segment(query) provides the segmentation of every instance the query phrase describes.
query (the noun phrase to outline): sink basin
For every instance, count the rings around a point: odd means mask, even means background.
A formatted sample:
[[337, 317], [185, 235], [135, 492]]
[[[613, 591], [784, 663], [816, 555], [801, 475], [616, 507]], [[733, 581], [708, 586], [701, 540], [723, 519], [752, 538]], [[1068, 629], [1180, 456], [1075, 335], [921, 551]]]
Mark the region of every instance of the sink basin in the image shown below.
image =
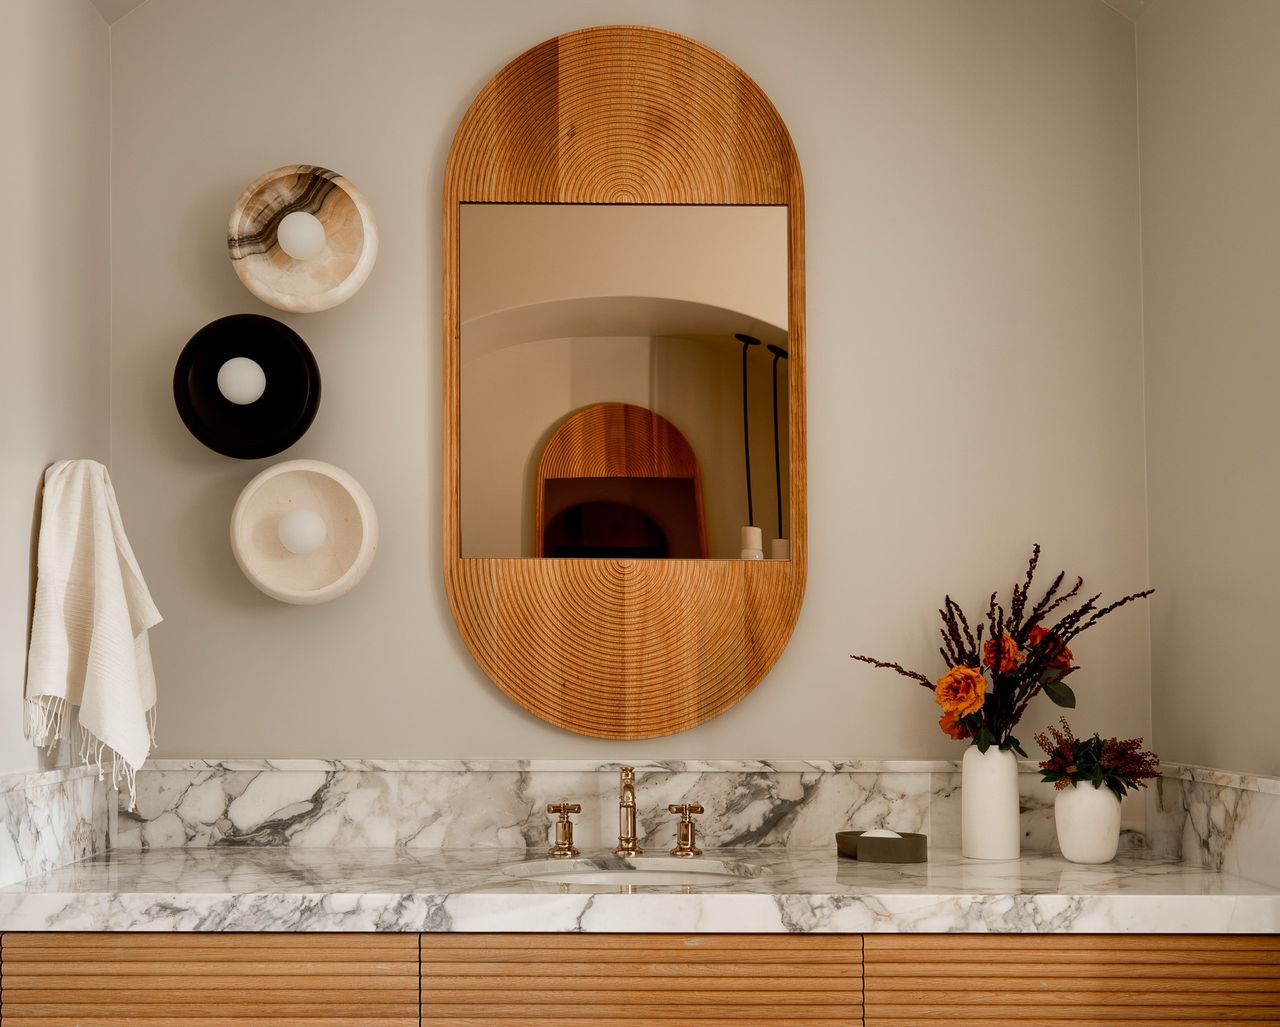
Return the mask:
[[690, 859], [661, 856], [624, 858], [609, 856], [596, 858], [545, 859], [513, 864], [503, 869], [508, 876], [534, 882], [588, 886], [634, 885], [639, 886], [670, 886], [699, 885], [704, 887], [727, 884], [737, 880], [764, 877], [764, 868], [734, 860], [698, 857]]

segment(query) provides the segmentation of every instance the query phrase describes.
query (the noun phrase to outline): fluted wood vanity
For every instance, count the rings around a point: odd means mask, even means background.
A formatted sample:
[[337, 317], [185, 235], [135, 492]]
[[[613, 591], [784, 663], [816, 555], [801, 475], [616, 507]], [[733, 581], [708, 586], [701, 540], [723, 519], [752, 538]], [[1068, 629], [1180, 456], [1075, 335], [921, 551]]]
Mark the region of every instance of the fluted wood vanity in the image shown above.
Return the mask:
[[750, 1027], [785, 1023], [797, 1027], [898, 1027], [1061, 1024], [1280, 1023], [1280, 938], [1273, 936], [1086, 935], [1082, 936], [957, 935], [385, 934], [195, 934], [11, 933], [3, 936], [3, 1021], [6, 1027], [132, 1027], [341, 1024], [345, 1027], [524, 1027], [605, 1023], [625, 1027], [694, 1022], [704, 1027]]

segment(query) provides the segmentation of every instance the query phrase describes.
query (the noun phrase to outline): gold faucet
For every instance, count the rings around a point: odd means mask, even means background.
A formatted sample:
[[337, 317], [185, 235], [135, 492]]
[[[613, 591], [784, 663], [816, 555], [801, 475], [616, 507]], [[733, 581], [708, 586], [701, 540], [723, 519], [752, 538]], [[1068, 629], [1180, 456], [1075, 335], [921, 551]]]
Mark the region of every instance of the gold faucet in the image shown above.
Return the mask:
[[621, 766], [620, 771], [619, 834], [619, 845], [613, 850], [615, 855], [626, 857], [640, 855], [642, 851], [637, 844], [637, 821], [635, 795], [635, 772], [632, 766]]

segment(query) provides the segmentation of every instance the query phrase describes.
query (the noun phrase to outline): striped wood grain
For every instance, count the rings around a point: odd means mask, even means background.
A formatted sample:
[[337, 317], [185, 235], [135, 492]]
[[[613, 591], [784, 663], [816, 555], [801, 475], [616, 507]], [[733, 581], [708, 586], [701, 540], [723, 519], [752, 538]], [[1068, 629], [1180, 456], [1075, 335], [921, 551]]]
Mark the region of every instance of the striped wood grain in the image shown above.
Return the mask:
[[3, 962], [0, 1013], [4, 1027], [322, 1027], [415, 1027], [418, 1023], [418, 935], [408, 934], [6, 933], [0, 941], [0, 958]]
[[546, 482], [555, 479], [594, 478], [671, 478], [692, 479], [698, 540], [704, 558], [707, 549], [701, 476], [695, 452], [683, 433], [665, 417], [647, 408], [625, 403], [602, 403], [583, 408], [564, 420], [546, 443], [539, 458], [535, 494], [535, 536], [539, 557], [544, 550]]
[[861, 1023], [861, 939], [857, 936], [787, 935], [423, 935], [423, 1027], [588, 1027], [593, 1024], [633, 1027], [688, 1023], [703, 1027], [843, 1027]]
[[[462, 119], [449, 155], [445, 178], [443, 224], [444, 474], [443, 534], [446, 589], [459, 632], [483, 670], [511, 699], [544, 720], [578, 733], [615, 739], [655, 737], [688, 729], [728, 710], [757, 685], [785, 648], [800, 609], [807, 567], [805, 423], [804, 217], [800, 167], [786, 127], [762, 90], [725, 57], [686, 37], [652, 28], [617, 26], [581, 30], [546, 41], [516, 58], [484, 87]], [[791, 559], [787, 561], [462, 559], [461, 555], [459, 407], [459, 205], [468, 202], [727, 204], [786, 205], [789, 213], [789, 368]]]
[[1280, 1024], [1280, 936], [1100, 935], [949, 935], [868, 935], [864, 945], [866, 1027], [1034, 1027], [1202, 1025], [1229, 1023]]

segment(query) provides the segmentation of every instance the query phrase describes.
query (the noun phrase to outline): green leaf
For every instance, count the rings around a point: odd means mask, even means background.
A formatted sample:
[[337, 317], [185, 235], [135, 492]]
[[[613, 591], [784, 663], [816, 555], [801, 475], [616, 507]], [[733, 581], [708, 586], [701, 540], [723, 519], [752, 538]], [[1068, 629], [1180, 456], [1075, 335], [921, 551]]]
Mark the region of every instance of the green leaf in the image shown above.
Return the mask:
[[1072, 709], [1076, 707], [1076, 700], [1073, 690], [1067, 685], [1060, 681], [1046, 681], [1043, 689], [1045, 693], [1054, 703], [1060, 707]]
[[1017, 738], [1010, 733], [999, 744], [1000, 751], [1013, 751], [1022, 754], [1025, 758], [1026, 754]]
[[996, 744], [996, 738], [985, 724], [975, 736], [974, 743], [978, 748], [981, 753], [985, 754], [992, 744]]

